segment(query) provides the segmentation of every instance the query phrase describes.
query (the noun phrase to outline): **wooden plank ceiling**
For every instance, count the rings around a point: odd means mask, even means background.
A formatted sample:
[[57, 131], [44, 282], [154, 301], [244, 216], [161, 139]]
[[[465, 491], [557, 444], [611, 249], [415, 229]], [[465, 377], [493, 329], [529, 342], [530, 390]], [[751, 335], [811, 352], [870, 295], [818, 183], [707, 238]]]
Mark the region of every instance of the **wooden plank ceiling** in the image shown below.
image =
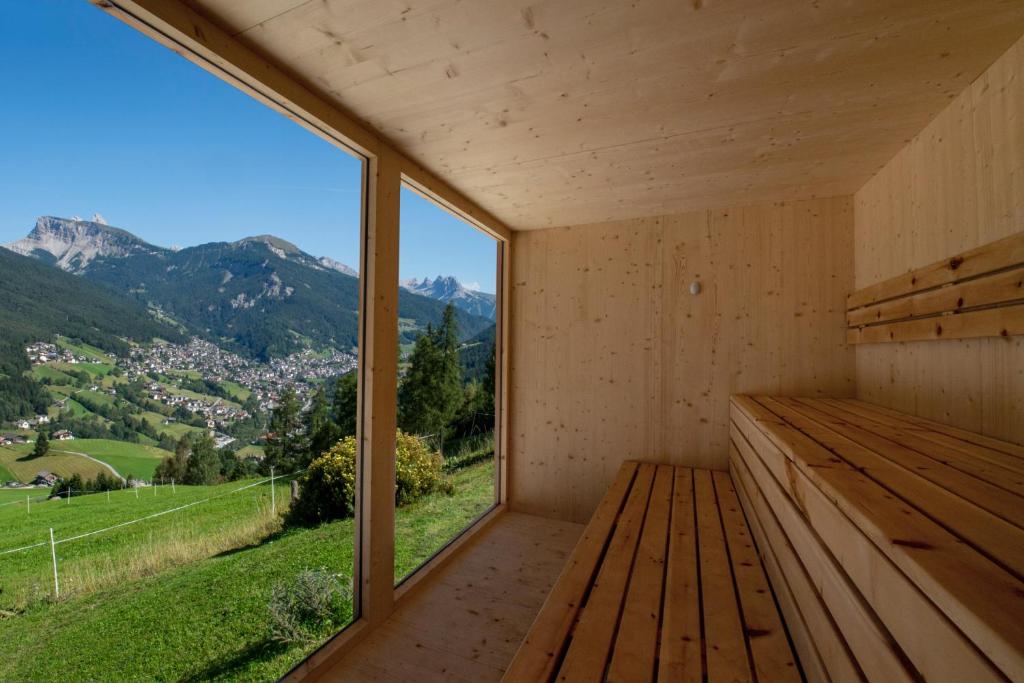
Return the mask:
[[1019, 0], [746, 0], [571, 0], [184, 0], [314, 90], [362, 120], [516, 230], [854, 192], [1024, 32], [1024, 3]]

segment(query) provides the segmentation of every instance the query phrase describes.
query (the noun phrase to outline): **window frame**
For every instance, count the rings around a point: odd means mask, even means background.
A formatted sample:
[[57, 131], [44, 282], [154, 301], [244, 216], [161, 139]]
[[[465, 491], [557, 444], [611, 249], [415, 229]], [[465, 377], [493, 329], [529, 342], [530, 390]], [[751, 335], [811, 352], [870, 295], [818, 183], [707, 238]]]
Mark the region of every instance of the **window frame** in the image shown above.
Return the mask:
[[[354, 523], [356, 530], [353, 621], [285, 675], [281, 680], [294, 681], [321, 674], [390, 616], [411, 591], [462, 546], [508, 508], [510, 270], [513, 248], [512, 232], [497, 219], [421, 165], [398, 152], [383, 137], [182, 2], [165, 0], [86, 0], [346, 152], [364, 160], [364, 193], [361, 248], [358, 438], [359, 450], [357, 473], [361, 496]], [[498, 321], [496, 336], [496, 505], [396, 587], [394, 583], [394, 441], [397, 401], [397, 361], [393, 344], [385, 354], [389, 337], [397, 345], [398, 252], [399, 195], [403, 183], [494, 237], [499, 242], [497, 295]]]

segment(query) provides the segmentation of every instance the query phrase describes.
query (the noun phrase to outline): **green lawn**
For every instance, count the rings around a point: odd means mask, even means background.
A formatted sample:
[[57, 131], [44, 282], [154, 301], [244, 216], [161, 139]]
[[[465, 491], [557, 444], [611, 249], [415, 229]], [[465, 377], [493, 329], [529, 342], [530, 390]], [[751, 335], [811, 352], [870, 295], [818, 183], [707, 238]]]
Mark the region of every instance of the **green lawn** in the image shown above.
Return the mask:
[[163, 424], [166, 416], [153, 412], [148, 411], [141, 414], [144, 419], [156, 429], [158, 433], [170, 435], [176, 439], [186, 434], [199, 432], [203, 432], [203, 429], [189, 425], [176, 422], [168, 425]]
[[58, 452], [57, 441], [48, 455], [37, 458], [29, 457], [33, 444], [0, 447], [0, 465], [10, 472], [13, 479], [24, 482], [30, 482], [41, 471], [47, 471], [62, 477], [67, 477], [77, 473], [90, 480], [101, 472], [110, 472], [105, 466], [81, 456]]
[[11, 471], [0, 461], [0, 483], [9, 481], [13, 481], [17, 479]]
[[149, 481], [160, 461], [172, 453], [159, 448], [147, 445], [103, 439], [76, 439], [71, 441], [53, 443], [50, 448], [55, 451], [75, 452], [84, 453], [109, 464], [123, 476], [130, 474]]
[[253, 445], [246, 445], [236, 451], [236, 456], [240, 459], [244, 459], [250, 457], [261, 457], [265, 455], [265, 450], [263, 446]]
[[32, 375], [37, 379], [48, 379], [55, 383], [66, 385], [71, 385], [77, 380], [55, 368], [50, 365], [35, 365], [32, 369]]
[[241, 385], [232, 381], [227, 380], [220, 382], [221, 387], [238, 401], [243, 403], [251, 396], [252, 392]]
[[[255, 538], [236, 547], [139, 578], [124, 579], [109, 587], [94, 579], [95, 589], [88, 591], [89, 568], [117, 571], [128, 557], [136, 561], [153, 553], [168, 552], [159, 543], [165, 538], [197, 539], [206, 535], [245, 538], [245, 525], [262, 519], [274, 528], [266, 510], [269, 486], [264, 485], [105, 534], [58, 546], [58, 559], [69, 578], [72, 595], [57, 602], [36, 598], [24, 612], [0, 621], [0, 640], [16, 657], [0, 657], [0, 680], [62, 681], [73, 671], [75, 680], [113, 681], [132, 680], [191, 681], [222, 680], [274, 681], [320, 643], [280, 646], [268, 638], [267, 601], [274, 583], [293, 581], [298, 572], [307, 568], [325, 568], [349, 583], [354, 560], [352, 520], [341, 520], [310, 529], [291, 529]], [[0, 548], [35, 542], [53, 526], [59, 539], [92, 528], [228, 490], [238, 483], [214, 488], [180, 487], [173, 499], [167, 490], [114, 493], [122, 498], [107, 503], [104, 496], [91, 496], [33, 506], [31, 522], [20, 504], [0, 508]], [[396, 577], [405, 575], [488, 507], [493, 497], [493, 463], [487, 462], [455, 473], [455, 495], [435, 494], [396, 511]], [[13, 598], [14, 586], [34, 585], [41, 597], [53, 587], [48, 546], [0, 558], [0, 580], [13, 586], [0, 594], [0, 608]], [[75, 573], [84, 578], [76, 595]], [[282, 501], [288, 484], [282, 483], [278, 489]]]
[[58, 347], [67, 349], [78, 355], [84, 356], [104, 363], [109, 363], [109, 359], [104, 351], [98, 348], [85, 343], [74, 343], [63, 337], [58, 337], [56, 344]]

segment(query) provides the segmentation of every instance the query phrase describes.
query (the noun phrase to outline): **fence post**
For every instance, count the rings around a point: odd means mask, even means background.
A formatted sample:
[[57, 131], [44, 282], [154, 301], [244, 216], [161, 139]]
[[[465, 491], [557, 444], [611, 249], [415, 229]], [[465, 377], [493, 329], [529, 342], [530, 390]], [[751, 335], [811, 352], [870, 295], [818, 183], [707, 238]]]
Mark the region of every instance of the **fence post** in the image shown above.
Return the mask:
[[172, 495], [175, 495], [176, 491], [175, 486], [175, 480], [173, 477], [171, 481], [172, 485]]
[[109, 505], [110, 499], [110, 490], [109, 487], [106, 491], [106, 500]]
[[51, 552], [53, 567], [55, 591], [55, 597], [59, 598], [59, 586], [57, 562], [53, 529], [50, 527], [50, 538]]
[[70, 486], [67, 490], [67, 502], [68, 506], [70, 504], [71, 496], [71, 491]]
[[138, 491], [138, 486], [133, 486], [134, 491], [137, 499], [137, 501], [139, 496]]
[[270, 481], [271, 485], [272, 503], [272, 515], [276, 515], [276, 496], [274, 476], [274, 469], [273, 465], [270, 469], [271, 473], [271, 477]]
[[31, 505], [30, 494], [26, 494], [26, 498], [27, 514], [30, 515], [30, 507]]

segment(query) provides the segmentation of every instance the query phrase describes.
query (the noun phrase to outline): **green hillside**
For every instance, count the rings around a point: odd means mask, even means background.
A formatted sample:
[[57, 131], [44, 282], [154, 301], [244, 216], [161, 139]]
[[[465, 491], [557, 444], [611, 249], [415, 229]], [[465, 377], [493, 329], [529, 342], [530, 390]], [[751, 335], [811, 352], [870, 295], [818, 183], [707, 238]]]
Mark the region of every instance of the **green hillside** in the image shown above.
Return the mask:
[[148, 341], [156, 336], [181, 341], [180, 335], [173, 329], [153, 319], [144, 307], [100, 284], [89, 282], [31, 258], [0, 248], [0, 330], [4, 330], [0, 342], [0, 422], [44, 412], [50, 401], [47, 393], [33, 378], [25, 375], [31, 369], [23, 348], [27, 341], [52, 340], [59, 334], [74, 339], [96, 349], [124, 354], [129, 346], [125, 340]]

